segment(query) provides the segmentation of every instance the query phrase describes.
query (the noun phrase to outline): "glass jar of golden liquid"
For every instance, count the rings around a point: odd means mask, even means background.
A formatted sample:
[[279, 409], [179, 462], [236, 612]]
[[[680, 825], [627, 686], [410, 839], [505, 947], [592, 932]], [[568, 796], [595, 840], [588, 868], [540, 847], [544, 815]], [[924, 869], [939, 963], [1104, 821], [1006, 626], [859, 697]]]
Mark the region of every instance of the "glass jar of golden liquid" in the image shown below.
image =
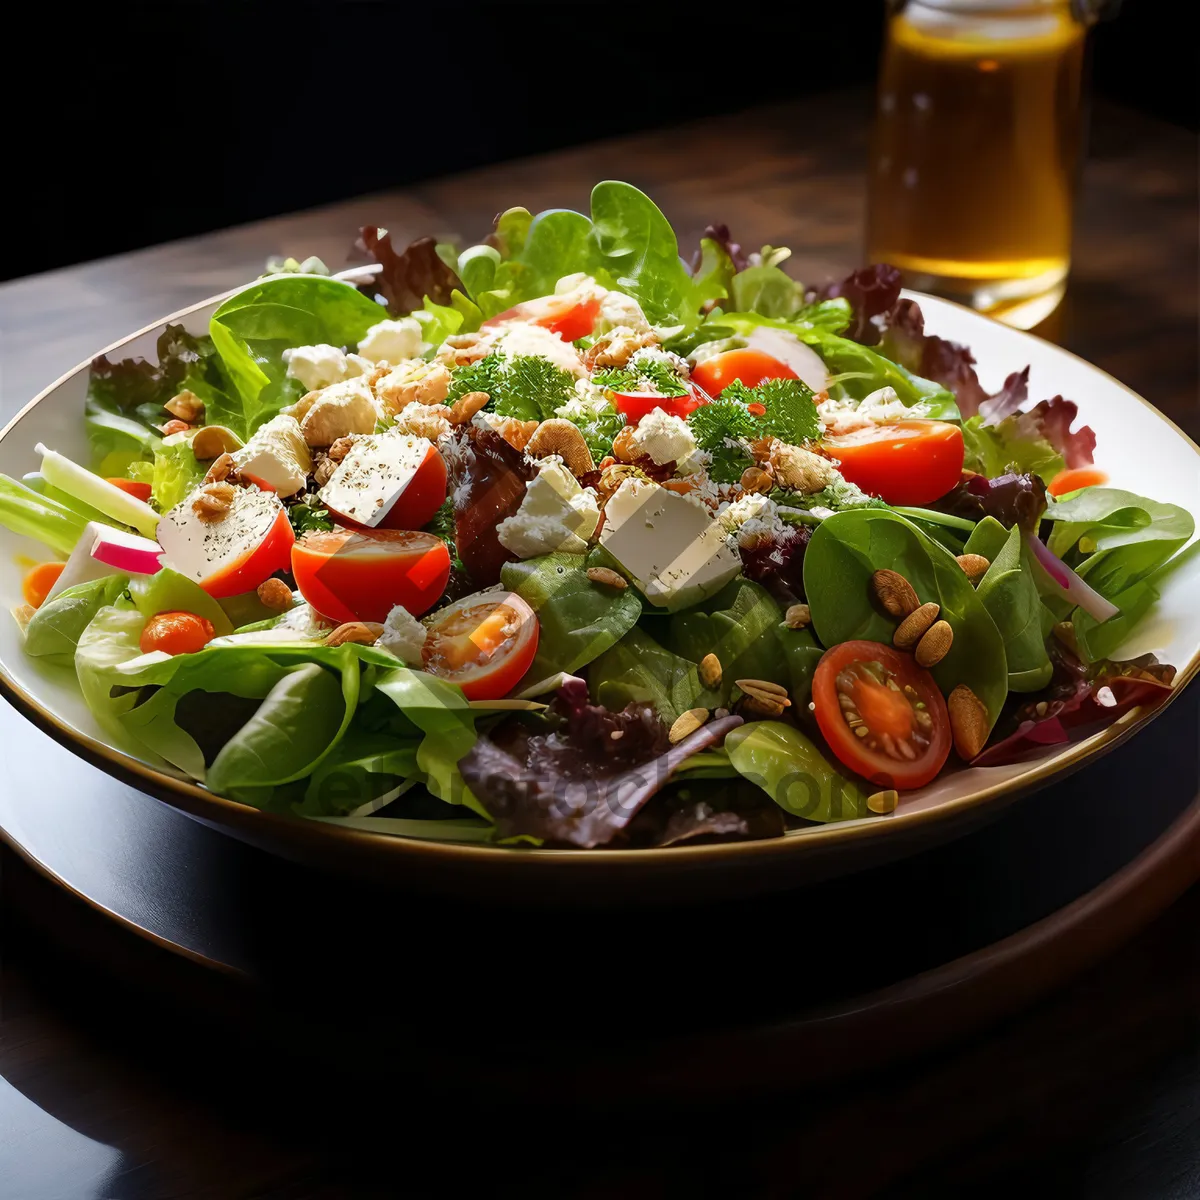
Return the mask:
[[1086, 5], [1065, 0], [912, 0], [892, 5], [879, 83], [878, 108], [869, 177], [867, 246], [870, 259], [900, 267], [909, 286], [946, 295], [1028, 329], [1048, 315], [1061, 299], [1070, 262], [1072, 211], [1082, 131], [1082, 83], [1085, 43], [1090, 16]]

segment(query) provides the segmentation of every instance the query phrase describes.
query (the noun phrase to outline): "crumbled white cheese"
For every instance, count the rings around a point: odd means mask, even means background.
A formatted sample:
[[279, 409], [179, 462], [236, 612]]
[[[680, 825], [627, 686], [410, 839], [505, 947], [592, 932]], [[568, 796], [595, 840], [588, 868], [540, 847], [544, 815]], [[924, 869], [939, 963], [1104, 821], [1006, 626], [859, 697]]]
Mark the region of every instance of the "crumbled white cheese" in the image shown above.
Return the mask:
[[495, 352], [507, 359], [529, 356], [544, 358], [563, 370], [578, 378], [586, 375], [586, 370], [578, 353], [573, 346], [554, 333], [542, 327], [522, 322], [517, 322], [505, 328], [495, 343]]
[[633, 333], [644, 333], [650, 330], [651, 326], [637, 301], [633, 298], [618, 291], [610, 291], [602, 298], [595, 330], [597, 334], [610, 332], [622, 327]]
[[554, 552], [583, 554], [599, 522], [599, 511], [595, 491], [582, 488], [557, 456], [540, 460], [538, 475], [528, 484], [525, 496], [517, 513], [501, 522], [497, 528], [498, 539], [503, 546], [522, 559]]
[[403, 605], [396, 605], [389, 612], [384, 622], [383, 631], [376, 642], [377, 646], [393, 654], [408, 666], [420, 667], [423, 661], [422, 653], [427, 637], [427, 629]]
[[706, 472], [712, 461], [712, 455], [708, 452], [697, 448], [681, 459], [676, 461], [675, 470], [677, 476], [684, 477], [700, 476]]
[[371, 373], [375, 368], [376, 364], [369, 359], [355, 353], [347, 353], [346, 358], [346, 378], [354, 378]]
[[633, 443], [641, 453], [649, 456], [657, 466], [686, 459], [696, 448], [696, 442], [685, 420], [656, 407], [645, 415], [638, 424], [632, 436]]
[[609, 400], [606, 391], [586, 378], [579, 378], [575, 384], [576, 397], [555, 409], [556, 416], [576, 421], [586, 421], [613, 410], [613, 406]]
[[347, 375], [347, 357], [339, 348], [325, 343], [284, 350], [282, 357], [287, 366], [286, 376], [298, 379], [310, 392], [343, 380]]
[[334, 626], [319, 615], [313, 608], [302, 599], [298, 591], [293, 595], [297, 601], [296, 605], [285, 613], [272, 628], [279, 630], [287, 630], [296, 634], [298, 639], [322, 639]]
[[874, 424], [884, 424], [899, 420], [924, 416], [927, 409], [921, 401], [911, 406], [905, 405], [891, 386], [885, 386], [869, 394], [860, 401], [849, 399], [829, 399], [818, 405], [818, 411], [827, 433], [836, 436], [843, 436]]
[[364, 337], [358, 344], [358, 354], [373, 362], [385, 361], [393, 363], [420, 356], [424, 347], [421, 324], [411, 316], [395, 320], [384, 320], [370, 327]]
[[292, 415], [279, 414], [258, 429], [247, 444], [233, 454], [233, 467], [236, 472], [262, 482], [282, 496], [289, 496], [305, 487], [313, 463], [299, 423]]
[[726, 531], [735, 532], [748, 521], [761, 520], [769, 522], [776, 520], [776, 506], [764, 493], [746, 493], [735, 501], [722, 503], [717, 514], [717, 520]]

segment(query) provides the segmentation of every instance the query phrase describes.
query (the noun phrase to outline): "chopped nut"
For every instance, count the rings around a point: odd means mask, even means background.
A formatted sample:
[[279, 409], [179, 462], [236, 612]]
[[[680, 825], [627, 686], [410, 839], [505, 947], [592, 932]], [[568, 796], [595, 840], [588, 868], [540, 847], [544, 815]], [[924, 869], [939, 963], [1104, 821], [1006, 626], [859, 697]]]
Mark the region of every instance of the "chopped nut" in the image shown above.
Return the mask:
[[410, 404], [417, 403], [426, 405], [441, 404], [445, 400], [450, 388], [451, 376], [446, 366], [441, 362], [428, 363], [420, 359], [412, 359], [398, 364], [377, 383], [376, 394], [389, 413], [395, 414], [400, 412]]
[[612, 463], [601, 470], [597, 490], [601, 496], [606, 498], [616, 491], [626, 480], [631, 478], [646, 479], [647, 477], [641, 469], [631, 464], [619, 463]]
[[598, 367], [625, 367], [637, 350], [657, 345], [659, 341], [658, 335], [651, 329], [637, 334], [631, 330], [621, 328], [601, 337], [594, 343], [585, 356], [585, 364], [590, 371]]
[[990, 561], [984, 556], [977, 554], [964, 554], [955, 557], [958, 563], [973, 584], [978, 582], [991, 566]]
[[920, 606], [903, 620], [897, 628], [893, 638], [893, 645], [898, 649], [904, 650], [913, 649], [938, 618], [940, 610], [939, 605], [933, 602], [929, 602]]
[[450, 416], [451, 409], [441, 403], [427, 404], [413, 402], [400, 411], [396, 418], [394, 428], [412, 436], [423, 437], [434, 443], [451, 432]]
[[669, 740], [671, 744], [676, 744], [689, 736], [704, 725], [709, 718], [709, 711], [705, 708], [699, 707], [688, 710], [680, 715], [672, 725], [669, 731]]
[[542, 422], [527, 444], [525, 450], [531, 458], [543, 458], [553, 454], [561, 457], [565, 466], [577, 477], [595, 469], [591, 453], [581, 430], [569, 420], [562, 418], [554, 418]]
[[494, 338], [493, 334], [478, 331], [470, 333], [451, 335], [441, 345], [435, 355], [436, 361], [450, 367], [462, 366], [477, 362], [487, 356]]
[[612, 444], [612, 454], [616, 459], [625, 463], [631, 463], [641, 456], [635, 441], [636, 425], [625, 425], [616, 435]]
[[785, 614], [785, 624], [790, 629], [802, 629], [808, 627], [811, 623], [811, 616], [810, 605], [803, 603], [798, 603], [788, 607]]
[[618, 590], [623, 590], [627, 588], [628, 584], [626, 579], [616, 571], [603, 567], [593, 567], [586, 570], [587, 578], [593, 582], [614, 588]]
[[807, 449], [776, 441], [772, 447], [769, 461], [776, 479], [782, 487], [804, 494], [810, 494], [822, 490], [837, 477], [835, 466], [831, 461]]
[[204, 485], [192, 502], [192, 510], [200, 520], [206, 523], [215, 524], [225, 519], [231, 508], [236, 492], [235, 486], [226, 482], [214, 482]]
[[285, 611], [293, 607], [293, 595], [291, 589], [281, 580], [277, 578], [269, 578], [257, 587], [257, 595], [261, 603], [266, 607], [275, 611]]
[[197, 430], [191, 442], [191, 447], [197, 459], [202, 461], [216, 459], [223, 454], [230, 454], [242, 448], [243, 442], [232, 430], [220, 425], [206, 425]]
[[204, 415], [204, 403], [192, 391], [184, 389], [164, 404], [164, 408], [175, 417], [190, 424], [195, 424]]
[[486, 414], [489, 426], [511, 445], [518, 450], [525, 450], [530, 440], [540, 424], [537, 420], [523, 421], [515, 418]]
[[450, 407], [448, 419], [452, 425], [464, 425], [470, 422], [474, 416], [486, 406], [490, 399], [489, 393], [480, 391], [466, 393]]
[[327, 450], [327, 457], [335, 464], [340, 463], [347, 455], [350, 451], [354, 443], [353, 437], [349, 436], [345, 436], [334, 441]]
[[785, 688], [770, 681], [755, 679], [740, 679], [735, 681], [736, 685], [744, 694], [744, 706], [752, 711], [768, 715], [779, 715], [787, 707], [791, 707], [791, 701]]
[[317, 453], [314, 457], [313, 477], [317, 487], [324, 487], [330, 480], [339, 465], [330, 455]]
[[870, 811], [879, 814], [886, 814], [895, 810], [899, 801], [899, 792], [893, 789], [874, 793], [867, 798], [867, 806]]
[[775, 440], [771, 435], [750, 441], [749, 446], [752, 457], [757, 464], [761, 465], [769, 463]]
[[948, 713], [956, 751], [965, 761], [970, 761], [980, 753], [986, 741], [990, 724], [987, 709], [971, 689], [963, 683], [953, 689], [947, 700]]
[[927, 669], [941, 661], [949, 651], [953, 642], [953, 629], [946, 620], [938, 620], [929, 628], [916, 645], [915, 658], [918, 665]]
[[716, 654], [710, 652], [703, 657], [698, 666], [698, 672], [701, 683], [707, 688], [715, 688], [720, 685], [722, 678], [722, 665]]
[[384, 628], [381, 623], [373, 622], [351, 622], [340, 625], [327, 635], [323, 644], [330, 646], [337, 646], [348, 643], [368, 645], [374, 644], [382, 634]]
[[[300, 423], [305, 442], [311, 447], [327, 447], [337, 440], [352, 434], [368, 434], [374, 432], [379, 416], [379, 410], [369, 388], [362, 379], [351, 378], [305, 396], [301, 402], [305, 407]], [[314, 394], [317, 398], [310, 404], [306, 404]], [[297, 415], [294, 409], [291, 415]]]
[[740, 477], [740, 485], [744, 492], [754, 494], [765, 494], [771, 491], [774, 485], [774, 480], [769, 465], [765, 467], [754, 466], [747, 468]]
[[873, 573], [871, 580], [873, 590], [881, 605], [889, 615], [902, 619], [916, 611], [920, 604], [919, 598], [909, 581], [902, 575], [892, 569], [881, 569]]
[[234, 460], [232, 454], [225, 452], [214, 460], [204, 478], [204, 483], [224, 482], [234, 473]]

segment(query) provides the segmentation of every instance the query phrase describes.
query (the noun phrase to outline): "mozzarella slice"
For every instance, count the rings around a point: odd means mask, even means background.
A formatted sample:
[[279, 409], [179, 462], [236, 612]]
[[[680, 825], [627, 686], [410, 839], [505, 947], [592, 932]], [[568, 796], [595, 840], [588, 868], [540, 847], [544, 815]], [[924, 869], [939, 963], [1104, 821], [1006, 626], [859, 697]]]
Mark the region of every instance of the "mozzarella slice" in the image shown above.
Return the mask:
[[163, 549], [163, 564], [203, 585], [244, 562], [263, 544], [284, 508], [276, 494], [253, 487], [237, 487], [229, 512], [222, 520], [209, 523], [202, 520], [193, 510], [192, 503], [200, 489], [193, 492], [161, 518], [158, 528], [158, 539]]
[[359, 437], [320, 492], [320, 499], [331, 512], [362, 525], [375, 528], [382, 523], [411, 482], [428, 455], [437, 452], [428, 439], [393, 430], [382, 434]]
[[696, 603], [713, 594], [738, 574], [741, 565], [739, 556], [729, 545], [724, 531], [702, 505], [647, 480], [628, 479], [607, 502], [600, 543], [637, 584], [649, 602], [673, 610]]

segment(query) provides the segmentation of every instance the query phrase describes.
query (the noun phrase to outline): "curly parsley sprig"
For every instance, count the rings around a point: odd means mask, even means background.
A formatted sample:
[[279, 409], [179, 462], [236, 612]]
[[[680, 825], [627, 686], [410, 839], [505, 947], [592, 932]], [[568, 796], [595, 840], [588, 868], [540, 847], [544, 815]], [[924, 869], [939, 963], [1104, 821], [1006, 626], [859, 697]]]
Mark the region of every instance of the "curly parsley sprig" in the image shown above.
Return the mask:
[[554, 416], [555, 410], [567, 402], [574, 394], [574, 377], [548, 360], [537, 356], [519, 356], [508, 358], [492, 353], [477, 362], [454, 368], [451, 374], [451, 384], [446, 400], [449, 405], [470, 392], [480, 391], [488, 393], [491, 398], [490, 408], [499, 415], [524, 420], [544, 420]]

